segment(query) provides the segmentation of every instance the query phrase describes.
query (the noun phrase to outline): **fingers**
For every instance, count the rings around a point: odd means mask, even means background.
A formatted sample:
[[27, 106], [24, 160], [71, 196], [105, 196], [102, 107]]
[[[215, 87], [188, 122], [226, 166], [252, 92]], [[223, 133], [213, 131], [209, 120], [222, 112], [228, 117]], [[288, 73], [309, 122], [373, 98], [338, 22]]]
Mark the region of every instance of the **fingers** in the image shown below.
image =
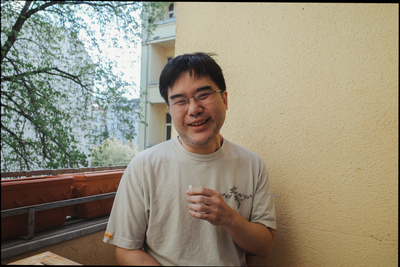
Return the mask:
[[189, 214], [193, 217], [198, 219], [207, 220], [207, 214], [194, 211], [195, 210], [189, 210]]
[[207, 213], [211, 212], [211, 210], [210, 206], [205, 205], [201, 204], [192, 203], [188, 203], [188, 206], [189, 210], [190, 210], [203, 213]]
[[205, 220], [214, 225], [218, 225], [221, 223], [221, 219], [218, 219], [218, 217], [216, 214], [204, 212], [192, 210], [190, 208], [189, 213], [192, 217], [193, 217], [197, 219]]
[[187, 199], [188, 203], [189, 213], [192, 217], [199, 219], [206, 220], [214, 225], [219, 225], [223, 223], [224, 217], [227, 213], [227, 206], [220, 193], [220, 192], [207, 188], [203, 187], [193, 188], [190, 186], [186, 193], [188, 195]]
[[198, 187], [196, 188], [189, 188], [186, 192], [187, 195], [199, 195], [212, 196], [217, 191], [208, 188], [202, 187]]
[[188, 196], [187, 198], [187, 202], [197, 203], [201, 203], [206, 205], [210, 205], [211, 204], [211, 200], [210, 197], [200, 195], [197, 195], [193, 196]]
[[[187, 202], [191, 203], [192, 204], [200, 204], [203, 206], [213, 206], [220, 207], [221, 202], [223, 202], [222, 196], [221, 196], [219, 192], [205, 187], [191, 188], [189, 186], [189, 190], [187, 192], [188, 197], [187, 198]], [[192, 210], [196, 210], [198, 209], [194, 209]], [[207, 212], [209, 211], [204, 211]]]

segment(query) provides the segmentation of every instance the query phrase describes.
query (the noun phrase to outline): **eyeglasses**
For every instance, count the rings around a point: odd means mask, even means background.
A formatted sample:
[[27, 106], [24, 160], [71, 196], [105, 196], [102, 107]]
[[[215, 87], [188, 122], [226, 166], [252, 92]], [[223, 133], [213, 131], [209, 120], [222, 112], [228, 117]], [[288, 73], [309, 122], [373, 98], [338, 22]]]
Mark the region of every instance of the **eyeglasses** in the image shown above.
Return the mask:
[[170, 99], [169, 104], [175, 109], [181, 110], [182, 109], [186, 109], [190, 103], [189, 99], [193, 98], [198, 104], [207, 104], [215, 100], [215, 93], [224, 91], [222, 90], [216, 90], [208, 89], [206, 90], [202, 90], [197, 93], [193, 96], [188, 98], [189, 97], [181, 96], [177, 96]]

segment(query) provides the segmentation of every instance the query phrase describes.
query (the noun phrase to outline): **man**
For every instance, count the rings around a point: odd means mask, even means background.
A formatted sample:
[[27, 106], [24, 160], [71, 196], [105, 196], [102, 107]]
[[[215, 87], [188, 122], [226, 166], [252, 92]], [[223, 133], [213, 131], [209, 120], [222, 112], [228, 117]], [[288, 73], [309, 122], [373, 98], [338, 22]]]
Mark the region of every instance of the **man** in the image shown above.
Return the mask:
[[225, 83], [221, 68], [209, 55], [201, 53], [179, 55], [168, 62], [160, 75], [160, 92], [167, 104], [174, 125], [179, 136], [138, 153], [129, 164], [121, 180], [116, 196], [103, 242], [116, 245], [116, 257], [119, 264], [136, 265], [246, 265], [245, 252], [264, 257], [272, 250], [276, 226], [275, 211], [266, 166], [258, 155], [223, 138], [220, 133], [228, 106], [228, 101]]

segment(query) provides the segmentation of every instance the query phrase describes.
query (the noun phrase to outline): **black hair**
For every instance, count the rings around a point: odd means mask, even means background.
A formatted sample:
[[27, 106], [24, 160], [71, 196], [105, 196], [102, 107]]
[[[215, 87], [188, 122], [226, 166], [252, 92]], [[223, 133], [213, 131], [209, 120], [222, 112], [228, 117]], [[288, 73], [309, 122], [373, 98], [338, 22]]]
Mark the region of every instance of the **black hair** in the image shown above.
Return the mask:
[[225, 91], [226, 87], [224, 77], [222, 71], [220, 67], [211, 56], [216, 55], [209, 53], [198, 52], [190, 54], [184, 54], [176, 57], [170, 60], [165, 66], [161, 73], [159, 80], [159, 88], [161, 96], [162, 96], [168, 105], [168, 89], [172, 87], [177, 79], [181, 76], [182, 73], [189, 71], [190, 76], [194, 75], [197, 77], [208, 77], [217, 85], [219, 90]]

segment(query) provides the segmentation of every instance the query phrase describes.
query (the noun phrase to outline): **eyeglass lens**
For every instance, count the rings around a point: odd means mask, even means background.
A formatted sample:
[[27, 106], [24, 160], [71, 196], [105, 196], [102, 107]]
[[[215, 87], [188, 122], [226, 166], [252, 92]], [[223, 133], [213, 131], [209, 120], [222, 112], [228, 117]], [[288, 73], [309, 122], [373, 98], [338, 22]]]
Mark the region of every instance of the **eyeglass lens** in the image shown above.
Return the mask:
[[189, 98], [184, 96], [175, 98], [170, 101], [172, 105], [180, 107], [183, 107], [189, 104], [189, 100], [190, 98], [194, 98], [195, 101], [199, 103], [203, 103], [204, 104], [213, 101], [215, 98], [215, 93], [219, 91], [220, 90], [215, 91], [210, 89], [211, 90], [204, 90], [197, 93], [192, 97]]

